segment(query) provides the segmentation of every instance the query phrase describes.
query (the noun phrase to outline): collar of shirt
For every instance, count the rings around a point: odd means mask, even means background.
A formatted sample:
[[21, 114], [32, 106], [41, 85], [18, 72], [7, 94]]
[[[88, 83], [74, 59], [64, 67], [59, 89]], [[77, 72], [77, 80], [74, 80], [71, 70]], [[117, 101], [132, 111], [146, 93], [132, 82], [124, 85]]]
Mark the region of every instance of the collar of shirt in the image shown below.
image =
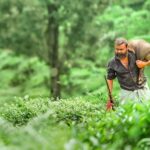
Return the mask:
[[[128, 65], [130, 65], [131, 56], [131, 52], [129, 50], [128, 52]], [[119, 58], [119, 56], [118, 58], [115, 54], [115, 60], [121, 62]]]

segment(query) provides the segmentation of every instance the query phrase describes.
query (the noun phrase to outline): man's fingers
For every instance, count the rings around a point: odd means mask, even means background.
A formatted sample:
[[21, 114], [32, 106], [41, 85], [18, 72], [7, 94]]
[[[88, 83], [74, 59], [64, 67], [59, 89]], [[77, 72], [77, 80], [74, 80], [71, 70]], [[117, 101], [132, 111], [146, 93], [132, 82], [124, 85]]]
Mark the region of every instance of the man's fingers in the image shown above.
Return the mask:
[[136, 65], [139, 67], [141, 61], [140, 60], [136, 60]]
[[136, 60], [136, 63], [140, 63], [141, 61], [140, 60]]

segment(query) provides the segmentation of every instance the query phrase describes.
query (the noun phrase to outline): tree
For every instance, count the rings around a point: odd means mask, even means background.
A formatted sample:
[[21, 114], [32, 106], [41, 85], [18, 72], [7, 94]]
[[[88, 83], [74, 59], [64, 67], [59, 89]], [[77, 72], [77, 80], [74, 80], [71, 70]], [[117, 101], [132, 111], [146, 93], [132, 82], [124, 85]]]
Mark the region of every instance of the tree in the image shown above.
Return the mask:
[[[101, 11], [102, 12], [105, 7], [108, 3], [108, 1], [106, 0], [101, 1], [97, 0], [92, 1], [92, 2], [88, 0], [86, 1], [82, 1], [78, 0], [73, 2], [70, 2], [70, 0], [55, 1], [49, 1], [47, 0], [45, 4], [47, 6], [48, 16], [48, 25], [47, 29], [48, 37], [47, 42], [48, 40], [49, 48], [50, 68], [52, 69], [51, 80], [51, 89], [52, 95], [55, 99], [60, 96], [60, 79], [59, 79], [61, 72], [61, 68], [63, 67], [58, 64], [63, 64], [63, 58], [60, 62], [59, 58], [60, 56], [59, 48], [60, 28], [61, 26], [64, 30], [63, 34], [66, 36], [67, 39], [68, 51], [72, 46], [74, 51], [77, 47], [79, 47], [82, 42], [85, 41], [86, 32], [87, 32], [86, 24], [90, 24], [88, 20], [92, 21], [92, 20], [97, 13], [97, 11]], [[66, 49], [63, 55], [67, 56], [65, 58], [69, 57], [71, 53], [69, 53]]]

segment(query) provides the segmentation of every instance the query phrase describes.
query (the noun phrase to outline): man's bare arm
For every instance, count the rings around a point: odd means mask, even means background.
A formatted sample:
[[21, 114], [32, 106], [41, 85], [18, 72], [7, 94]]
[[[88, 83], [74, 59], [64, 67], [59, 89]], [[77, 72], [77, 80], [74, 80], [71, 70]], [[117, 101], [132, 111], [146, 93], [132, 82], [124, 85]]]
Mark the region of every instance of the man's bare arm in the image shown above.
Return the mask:
[[107, 78], [108, 85], [111, 93], [112, 93], [113, 85], [113, 80], [108, 80]]
[[136, 64], [138, 67], [139, 68], [143, 68], [150, 65], [150, 61], [144, 61], [138, 60], [137, 59]]

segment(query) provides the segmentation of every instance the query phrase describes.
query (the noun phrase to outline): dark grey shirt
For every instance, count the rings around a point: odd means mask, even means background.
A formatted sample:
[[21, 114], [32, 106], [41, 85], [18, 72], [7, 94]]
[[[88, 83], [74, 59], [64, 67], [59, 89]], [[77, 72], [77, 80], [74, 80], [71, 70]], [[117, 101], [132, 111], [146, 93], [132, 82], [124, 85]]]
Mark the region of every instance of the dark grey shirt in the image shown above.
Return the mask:
[[138, 78], [139, 70], [136, 64], [136, 57], [134, 53], [129, 51], [128, 52], [128, 56], [129, 64], [128, 69], [126, 68], [125, 67], [116, 56], [112, 59], [109, 62], [107, 68], [107, 79], [112, 80], [116, 78], [116, 76], [118, 80], [121, 88], [126, 90], [133, 91], [137, 89], [139, 89], [143, 88], [144, 84], [145, 84], [146, 80], [141, 84], [137, 84]]

